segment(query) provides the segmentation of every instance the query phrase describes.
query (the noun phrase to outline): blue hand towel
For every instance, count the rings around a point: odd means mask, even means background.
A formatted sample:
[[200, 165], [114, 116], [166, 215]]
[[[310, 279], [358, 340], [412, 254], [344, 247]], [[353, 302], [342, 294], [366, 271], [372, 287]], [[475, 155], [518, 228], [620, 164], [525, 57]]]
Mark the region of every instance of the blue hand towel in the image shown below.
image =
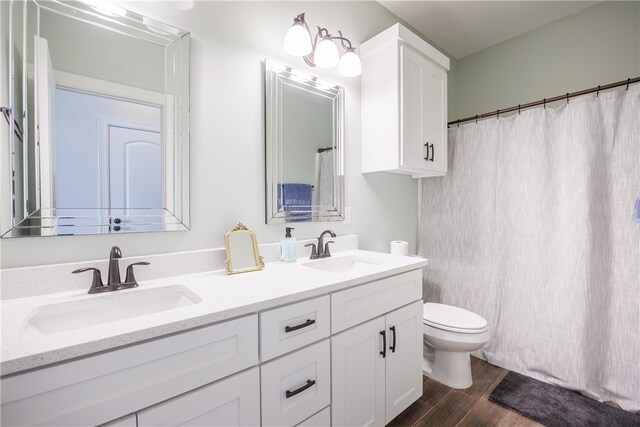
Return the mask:
[[635, 206], [632, 218], [633, 220], [634, 221], [640, 223], [640, 194], [639, 194], [635, 202]]
[[278, 210], [284, 206], [285, 213], [287, 211], [287, 220], [292, 221], [311, 221], [311, 216], [312, 186], [308, 184], [294, 183], [286, 183], [278, 185]]

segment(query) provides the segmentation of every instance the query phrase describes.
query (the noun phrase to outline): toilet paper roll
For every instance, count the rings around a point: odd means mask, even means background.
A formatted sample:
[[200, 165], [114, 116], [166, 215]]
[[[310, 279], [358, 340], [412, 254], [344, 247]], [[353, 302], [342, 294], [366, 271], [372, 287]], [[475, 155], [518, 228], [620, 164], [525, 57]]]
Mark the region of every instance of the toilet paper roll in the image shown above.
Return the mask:
[[408, 256], [408, 242], [404, 241], [391, 241], [390, 244], [390, 253], [395, 255], [399, 255]]

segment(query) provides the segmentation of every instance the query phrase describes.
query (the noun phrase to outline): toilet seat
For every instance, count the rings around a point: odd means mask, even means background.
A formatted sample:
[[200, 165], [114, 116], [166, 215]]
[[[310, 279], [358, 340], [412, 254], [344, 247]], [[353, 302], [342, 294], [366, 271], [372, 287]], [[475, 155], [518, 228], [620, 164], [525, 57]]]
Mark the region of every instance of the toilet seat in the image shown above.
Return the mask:
[[461, 308], [443, 304], [431, 303], [425, 303], [423, 307], [423, 323], [431, 327], [442, 330], [470, 334], [478, 334], [488, 331], [488, 323], [484, 318], [472, 312]]

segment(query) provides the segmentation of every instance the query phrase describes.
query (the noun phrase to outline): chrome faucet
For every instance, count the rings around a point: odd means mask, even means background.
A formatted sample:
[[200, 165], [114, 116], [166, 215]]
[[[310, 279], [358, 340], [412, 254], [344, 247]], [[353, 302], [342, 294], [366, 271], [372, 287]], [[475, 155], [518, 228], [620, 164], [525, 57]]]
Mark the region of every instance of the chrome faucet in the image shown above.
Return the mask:
[[122, 259], [122, 253], [119, 247], [115, 246], [111, 248], [109, 260], [108, 273], [108, 284], [103, 284], [100, 270], [92, 267], [79, 269], [71, 272], [75, 274], [88, 271], [93, 271], [92, 282], [88, 293], [91, 294], [115, 291], [123, 289], [133, 288], [138, 286], [134, 275], [133, 268], [136, 265], [149, 265], [149, 262], [139, 262], [130, 264], [127, 268], [125, 282], [121, 282], [120, 272], [118, 259]]
[[318, 259], [322, 258], [331, 257], [331, 254], [329, 250], [329, 243], [335, 243], [334, 241], [330, 241], [324, 242], [324, 235], [328, 234], [335, 239], [336, 235], [332, 230], [324, 230], [320, 235], [317, 240], [318, 240], [317, 245], [313, 243], [306, 244], [305, 246], [312, 246], [312, 251], [310, 259]]

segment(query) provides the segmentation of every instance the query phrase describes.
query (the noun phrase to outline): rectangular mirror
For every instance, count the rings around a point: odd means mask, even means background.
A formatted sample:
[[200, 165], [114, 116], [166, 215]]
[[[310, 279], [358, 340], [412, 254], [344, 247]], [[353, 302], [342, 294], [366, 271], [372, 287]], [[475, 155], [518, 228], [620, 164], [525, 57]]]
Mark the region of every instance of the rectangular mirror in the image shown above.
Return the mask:
[[344, 88], [266, 59], [266, 222], [342, 221], [344, 208], [344, 168], [343, 164]]
[[158, 22], [103, 1], [12, 0], [2, 2], [2, 54], [6, 59], [7, 69], [8, 107], [2, 111], [9, 126], [2, 125], [2, 156], [9, 159], [1, 168], [1, 237], [65, 235], [184, 230], [189, 228], [189, 34], [183, 30]]

